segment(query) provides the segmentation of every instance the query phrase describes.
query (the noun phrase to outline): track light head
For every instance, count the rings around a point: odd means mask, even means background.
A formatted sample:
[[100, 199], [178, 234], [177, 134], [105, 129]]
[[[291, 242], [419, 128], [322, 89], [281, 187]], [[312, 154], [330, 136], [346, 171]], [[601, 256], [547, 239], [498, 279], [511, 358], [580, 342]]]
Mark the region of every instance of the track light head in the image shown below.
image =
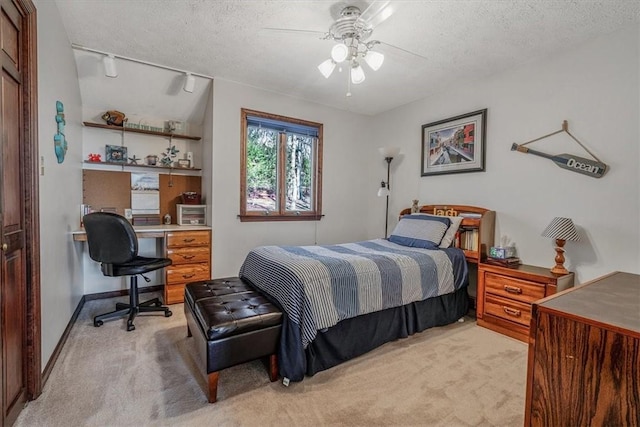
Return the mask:
[[183, 91], [191, 93], [194, 91], [195, 83], [195, 78], [191, 73], [187, 72], [186, 74], [185, 72], [185, 79], [183, 87]]
[[113, 78], [117, 77], [118, 75], [115, 59], [114, 55], [109, 54], [103, 58], [103, 64], [104, 68], [105, 76]]

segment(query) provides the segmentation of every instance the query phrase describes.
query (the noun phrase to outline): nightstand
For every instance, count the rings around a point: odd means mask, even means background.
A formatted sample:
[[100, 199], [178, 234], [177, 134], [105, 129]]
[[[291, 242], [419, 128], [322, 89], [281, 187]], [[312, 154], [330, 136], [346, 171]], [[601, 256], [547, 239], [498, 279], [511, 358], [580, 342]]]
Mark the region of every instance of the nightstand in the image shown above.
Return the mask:
[[478, 266], [477, 306], [477, 321], [478, 325], [526, 342], [528, 341], [531, 316], [531, 307], [533, 302], [540, 299], [573, 286], [574, 274], [558, 275], [551, 273], [548, 268], [526, 265], [521, 265], [511, 268], [481, 263]]

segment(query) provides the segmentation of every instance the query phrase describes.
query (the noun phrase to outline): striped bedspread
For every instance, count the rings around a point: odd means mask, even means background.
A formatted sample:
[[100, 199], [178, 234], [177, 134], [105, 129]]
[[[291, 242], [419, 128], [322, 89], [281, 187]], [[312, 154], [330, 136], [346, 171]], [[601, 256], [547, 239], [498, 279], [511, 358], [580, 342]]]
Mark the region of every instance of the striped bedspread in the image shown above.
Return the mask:
[[302, 349], [306, 348], [319, 331], [332, 326], [345, 319], [453, 292], [467, 284], [467, 268], [463, 253], [459, 249], [431, 250], [401, 246], [383, 239], [362, 242], [322, 246], [262, 246], [249, 252], [238, 274], [276, 300], [286, 313], [292, 327], [298, 328]]

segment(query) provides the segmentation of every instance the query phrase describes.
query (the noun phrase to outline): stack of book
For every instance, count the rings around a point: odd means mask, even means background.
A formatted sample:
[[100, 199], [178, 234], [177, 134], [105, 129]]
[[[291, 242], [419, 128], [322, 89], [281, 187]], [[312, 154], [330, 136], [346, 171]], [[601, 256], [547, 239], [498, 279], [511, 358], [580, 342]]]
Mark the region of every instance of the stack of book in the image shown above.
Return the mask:
[[487, 257], [485, 261], [488, 264], [497, 265], [505, 267], [516, 267], [521, 264], [520, 258], [516, 257], [511, 257], [503, 259], [490, 257]]

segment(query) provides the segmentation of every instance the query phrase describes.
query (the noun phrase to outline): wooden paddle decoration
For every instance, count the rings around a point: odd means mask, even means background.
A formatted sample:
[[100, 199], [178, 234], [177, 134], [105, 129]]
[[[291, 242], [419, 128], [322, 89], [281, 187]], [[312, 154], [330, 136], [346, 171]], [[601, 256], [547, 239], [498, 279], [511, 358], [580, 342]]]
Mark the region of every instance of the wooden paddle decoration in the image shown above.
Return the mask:
[[[596, 178], [602, 177], [609, 167], [602, 162], [594, 155], [568, 131], [568, 123], [565, 119], [562, 124], [562, 129], [547, 135], [535, 139], [522, 144], [513, 143], [511, 147], [511, 151], [516, 151], [533, 154], [542, 157], [552, 160], [558, 166], [564, 169], [583, 174]], [[561, 132], [565, 132], [570, 136], [586, 151], [596, 160], [593, 160], [565, 153], [556, 155], [552, 155], [525, 147], [528, 144], [554, 135]]]
[[511, 149], [513, 151], [517, 151], [532, 154], [552, 160], [556, 165], [562, 168], [587, 175], [595, 178], [599, 178], [603, 176], [607, 169], [607, 165], [598, 161], [596, 161], [565, 153], [556, 155], [552, 155], [531, 149], [524, 146], [513, 143]]

